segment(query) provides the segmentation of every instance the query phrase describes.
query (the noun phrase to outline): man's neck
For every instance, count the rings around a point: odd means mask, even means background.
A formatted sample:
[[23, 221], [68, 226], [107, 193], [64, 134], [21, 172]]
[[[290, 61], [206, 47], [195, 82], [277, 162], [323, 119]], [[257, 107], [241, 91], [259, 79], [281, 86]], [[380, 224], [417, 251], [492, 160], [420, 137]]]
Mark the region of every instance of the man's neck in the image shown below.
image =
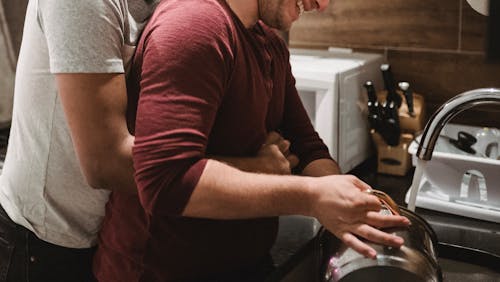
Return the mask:
[[[244, 25], [246, 28], [250, 28], [254, 26], [258, 20], [259, 16], [258, 0], [226, 0], [226, 1], [230, 7]], [[269, 0], [272, 1], [274, 0]]]

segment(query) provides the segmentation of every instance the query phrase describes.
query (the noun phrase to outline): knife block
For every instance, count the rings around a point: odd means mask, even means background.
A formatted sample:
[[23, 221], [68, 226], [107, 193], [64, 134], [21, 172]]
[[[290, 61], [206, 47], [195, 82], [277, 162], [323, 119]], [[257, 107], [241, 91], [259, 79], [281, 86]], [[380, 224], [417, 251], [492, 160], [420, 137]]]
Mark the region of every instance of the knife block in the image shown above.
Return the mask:
[[[403, 133], [410, 133], [414, 134], [423, 130], [425, 125], [425, 101], [423, 96], [417, 93], [413, 93], [413, 97], [414, 109], [415, 116], [410, 116], [406, 100], [401, 90], [396, 90], [397, 94], [402, 98], [402, 104], [398, 110], [398, 113], [401, 131]], [[388, 92], [384, 90], [377, 93], [378, 100], [380, 103], [384, 103]]]
[[[424, 97], [417, 93], [413, 93], [413, 98], [414, 116], [410, 116], [406, 100], [401, 90], [396, 90], [397, 94], [402, 98], [402, 103], [398, 111], [398, 115], [401, 132], [399, 145], [395, 146], [388, 145], [380, 134], [374, 130], [371, 130], [371, 135], [377, 150], [377, 172], [382, 173], [401, 176], [404, 176], [412, 166], [411, 161], [411, 156], [408, 152], [409, 145], [416, 134], [424, 129], [425, 123], [425, 104]], [[377, 94], [378, 102], [384, 103], [387, 95], [387, 91], [379, 91]]]
[[409, 144], [410, 144], [414, 137], [414, 135], [409, 133], [402, 133], [400, 137], [400, 143], [396, 146], [389, 146], [384, 140], [381, 135], [373, 130], [371, 130], [371, 135], [376, 147], [377, 151], [377, 172], [380, 173], [402, 176], [406, 175], [411, 166], [411, 157], [408, 151]]

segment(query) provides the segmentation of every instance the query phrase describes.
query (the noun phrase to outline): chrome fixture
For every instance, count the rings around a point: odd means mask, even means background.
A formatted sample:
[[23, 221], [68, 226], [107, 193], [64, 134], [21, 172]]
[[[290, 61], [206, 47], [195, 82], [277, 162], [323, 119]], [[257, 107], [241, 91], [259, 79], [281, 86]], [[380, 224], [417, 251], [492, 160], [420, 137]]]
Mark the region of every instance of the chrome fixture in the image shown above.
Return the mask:
[[442, 129], [448, 121], [461, 112], [476, 106], [490, 104], [500, 104], [500, 89], [492, 88], [485, 88], [468, 91], [456, 96], [445, 103], [432, 115], [425, 128], [417, 151], [417, 157], [422, 160], [431, 160], [435, 145]]

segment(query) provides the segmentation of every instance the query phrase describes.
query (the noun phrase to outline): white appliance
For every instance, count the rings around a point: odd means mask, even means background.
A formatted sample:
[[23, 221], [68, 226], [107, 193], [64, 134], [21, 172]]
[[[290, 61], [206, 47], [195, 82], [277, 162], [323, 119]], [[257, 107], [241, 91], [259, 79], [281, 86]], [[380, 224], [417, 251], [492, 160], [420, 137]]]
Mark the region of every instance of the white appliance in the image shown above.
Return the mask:
[[293, 74], [296, 80], [296, 86], [302, 101], [315, 128], [327, 146], [332, 156], [338, 163], [343, 173], [349, 171], [369, 157], [372, 153], [367, 116], [368, 110], [367, 105], [368, 99], [363, 84], [368, 80], [373, 81], [377, 90], [382, 89], [383, 85], [380, 65], [384, 63], [383, 56], [379, 54], [357, 53], [346, 51], [328, 51], [297, 49], [290, 49], [290, 60]]

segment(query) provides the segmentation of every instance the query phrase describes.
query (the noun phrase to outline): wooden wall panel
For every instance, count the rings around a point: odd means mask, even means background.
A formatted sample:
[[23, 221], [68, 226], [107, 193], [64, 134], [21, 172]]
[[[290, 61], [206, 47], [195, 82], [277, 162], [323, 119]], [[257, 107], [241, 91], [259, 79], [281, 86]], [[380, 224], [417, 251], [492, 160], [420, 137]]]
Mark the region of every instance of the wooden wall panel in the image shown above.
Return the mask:
[[[500, 65], [484, 64], [485, 55], [453, 53], [447, 54], [440, 53], [403, 51], [389, 50], [387, 55], [388, 59], [391, 64], [397, 81], [404, 80], [409, 81], [415, 91], [421, 94], [426, 98], [427, 112], [432, 113], [442, 104], [447, 100], [463, 92], [473, 89], [488, 87], [500, 87]], [[500, 127], [500, 107], [484, 107], [470, 110], [471, 113], [465, 113], [458, 115], [456, 121], [463, 123], [479, 125]]]
[[[375, 1], [357, 0], [334, 0], [324, 13], [305, 14], [300, 20], [296, 22], [291, 30], [290, 39], [292, 45], [308, 42], [321, 43], [329, 45], [356, 46], [399, 46], [425, 48], [456, 49], [458, 45], [459, 19], [460, 0], [406, 0], [402, 1], [394, 0], [379, 0]], [[451, 33], [455, 36], [447, 36]]]

